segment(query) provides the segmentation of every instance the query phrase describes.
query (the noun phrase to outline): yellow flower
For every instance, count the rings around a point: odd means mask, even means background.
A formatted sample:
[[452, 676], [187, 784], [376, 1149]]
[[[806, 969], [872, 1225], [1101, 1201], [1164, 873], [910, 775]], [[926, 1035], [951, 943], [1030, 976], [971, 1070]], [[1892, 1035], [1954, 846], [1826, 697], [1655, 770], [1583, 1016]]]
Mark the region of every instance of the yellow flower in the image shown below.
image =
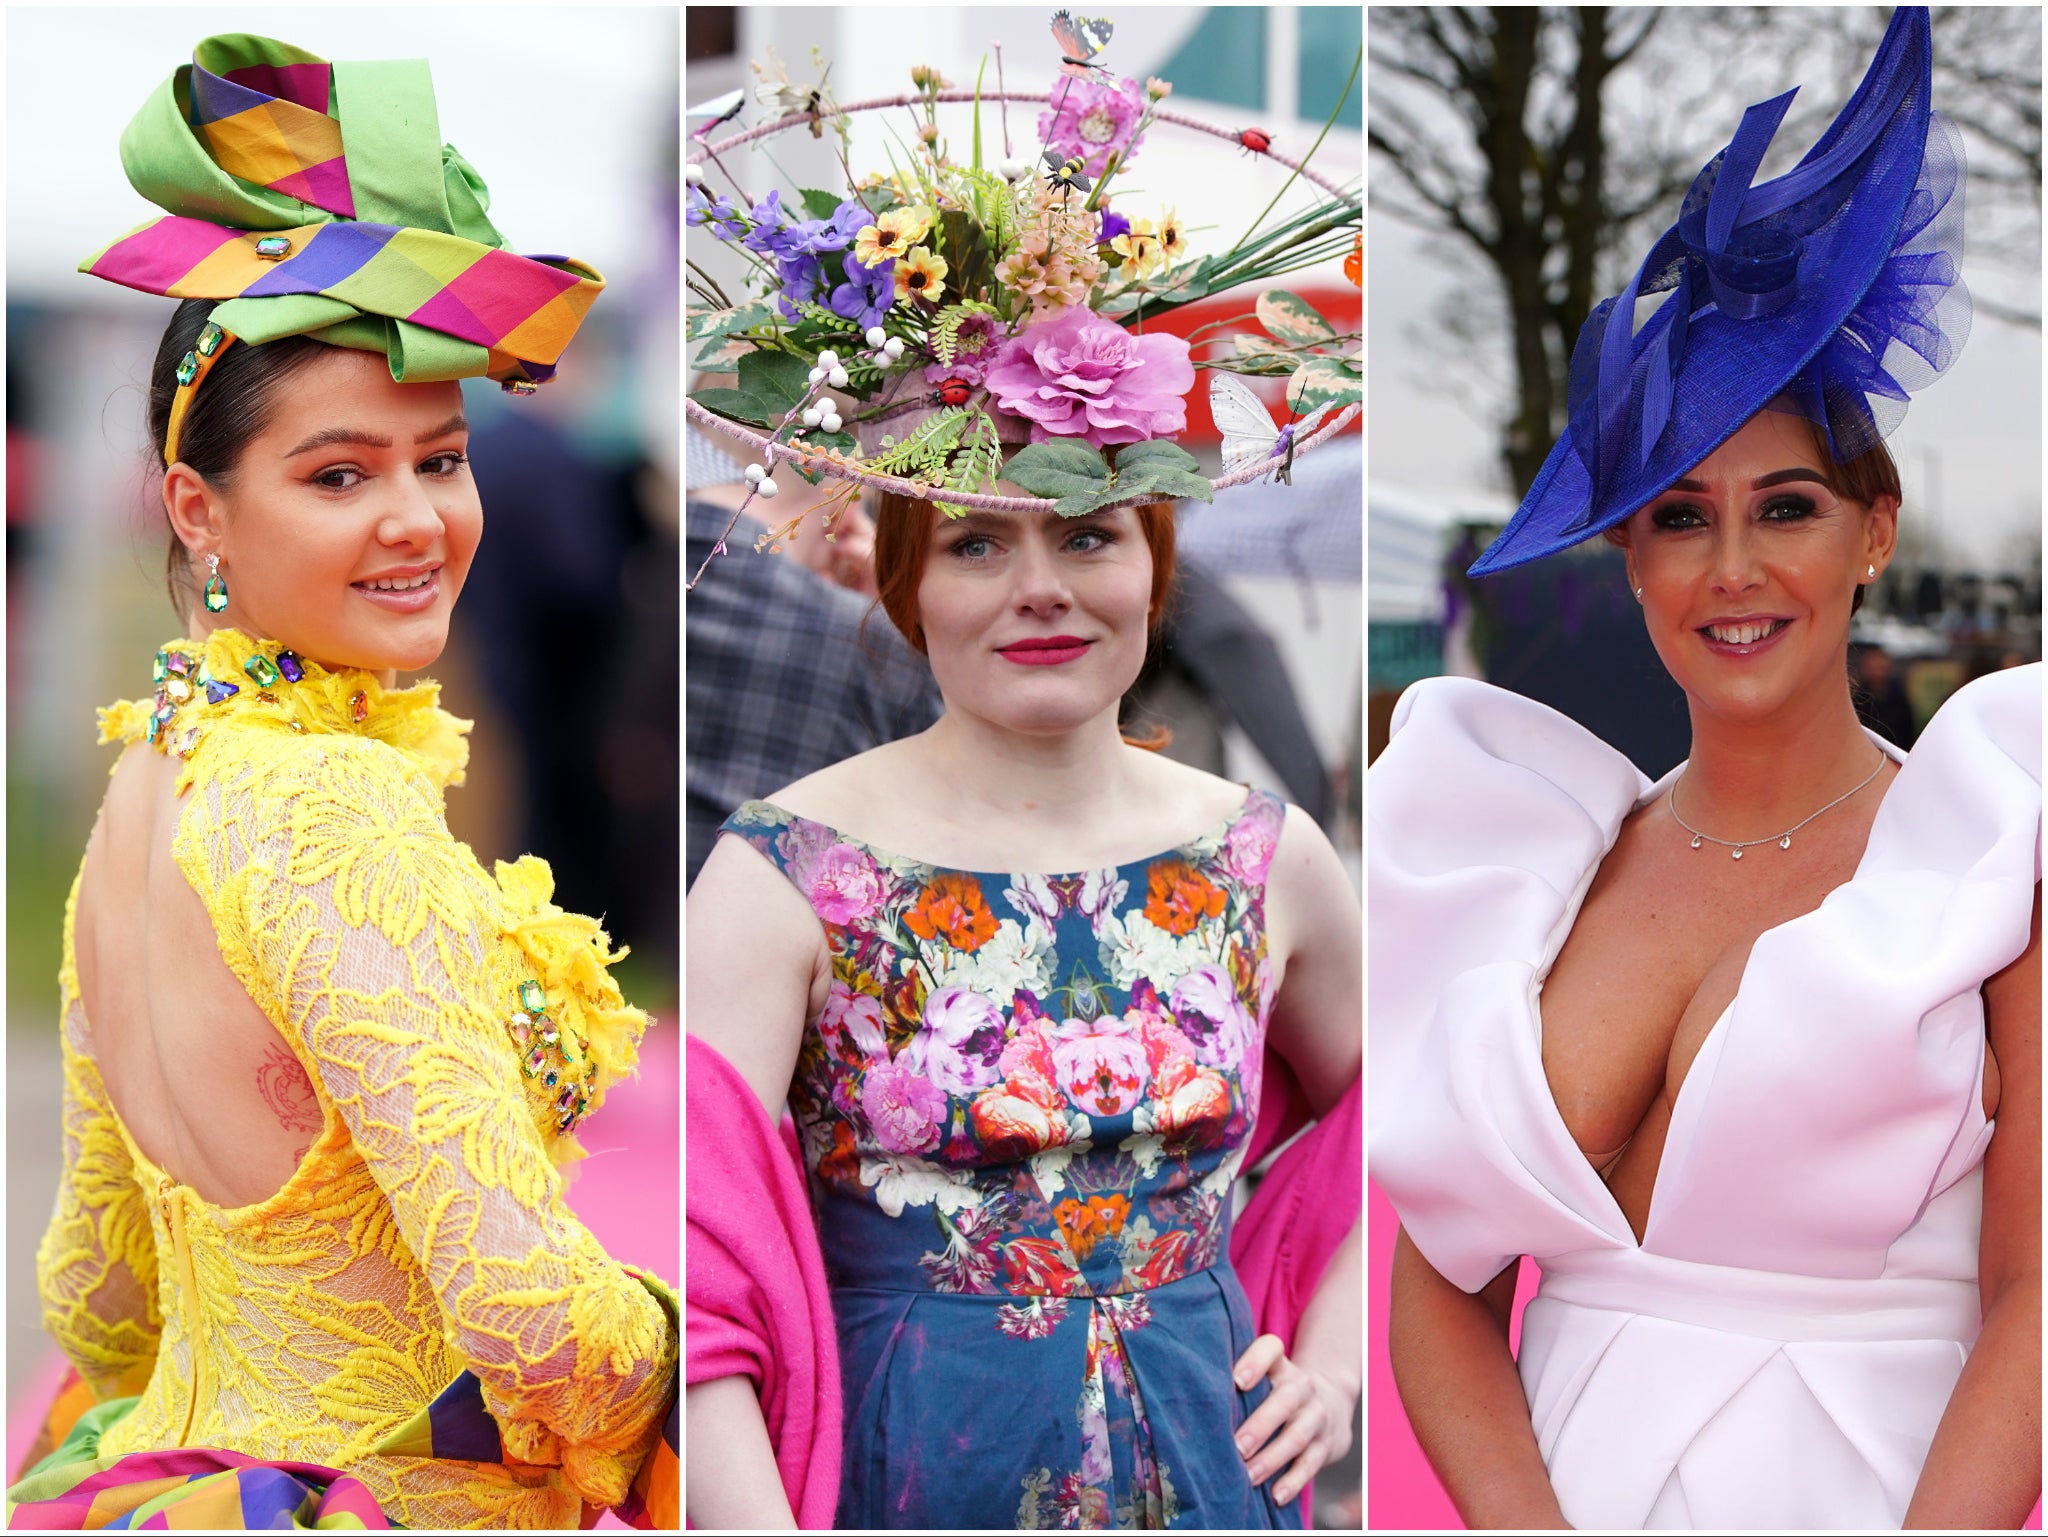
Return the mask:
[[1184, 252], [1184, 232], [1178, 221], [1176, 210], [1168, 206], [1160, 221], [1158, 239], [1162, 262], [1168, 265], [1179, 259]]
[[1110, 248], [1128, 261], [1137, 275], [1143, 276], [1159, 266], [1164, 256], [1160, 239], [1150, 220], [1140, 220], [1133, 224], [1129, 231], [1114, 238]]
[[863, 266], [873, 267], [885, 260], [898, 259], [929, 231], [931, 219], [929, 210], [915, 206], [893, 210], [880, 216], [876, 224], [863, 228], [856, 237], [854, 253]]
[[921, 246], [909, 251], [894, 269], [897, 302], [913, 297], [937, 302], [948, 269], [945, 260]]

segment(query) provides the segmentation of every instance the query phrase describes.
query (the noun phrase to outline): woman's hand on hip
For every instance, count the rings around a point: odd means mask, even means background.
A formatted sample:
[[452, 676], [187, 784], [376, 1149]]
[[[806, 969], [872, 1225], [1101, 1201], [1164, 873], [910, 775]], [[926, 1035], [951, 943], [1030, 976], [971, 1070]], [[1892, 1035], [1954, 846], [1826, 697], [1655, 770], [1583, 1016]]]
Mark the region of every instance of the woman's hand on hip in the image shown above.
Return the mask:
[[1269, 1380], [1271, 1391], [1237, 1431], [1236, 1443], [1255, 1486], [1279, 1475], [1273, 1486], [1274, 1499], [1283, 1506], [1295, 1500], [1318, 1470], [1343, 1456], [1350, 1449], [1352, 1417], [1358, 1394], [1335, 1379], [1289, 1359], [1278, 1335], [1260, 1335], [1235, 1363], [1233, 1377], [1240, 1391], [1248, 1391], [1262, 1376]]

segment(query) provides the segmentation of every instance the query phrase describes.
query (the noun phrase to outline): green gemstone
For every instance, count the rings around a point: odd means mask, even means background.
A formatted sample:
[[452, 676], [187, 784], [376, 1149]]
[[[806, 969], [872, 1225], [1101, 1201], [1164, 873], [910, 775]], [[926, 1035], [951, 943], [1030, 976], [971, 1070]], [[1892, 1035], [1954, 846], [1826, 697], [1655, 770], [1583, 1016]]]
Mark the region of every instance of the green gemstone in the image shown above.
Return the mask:
[[208, 664], [203, 658], [193, 680], [202, 688], [210, 684], [214, 681]]
[[203, 330], [198, 340], [196, 350], [201, 358], [211, 358], [220, 346], [226, 334], [218, 324], [209, 321]]
[[177, 367], [175, 377], [179, 386], [184, 387], [192, 385], [198, 374], [198, 360], [194, 353], [188, 352], [181, 360]]
[[163, 650], [159, 650], [155, 655], [152, 666], [152, 681], [161, 684], [168, 675], [167, 657]]
[[521, 1004], [529, 1013], [537, 1015], [545, 1013], [547, 999], [541, 986], [536, 980], [526, 980], [520, 986], [519, 993]]
[[250, 657], [244, 662], [244, 670], [260, 687], [267, 688], [278, 683], [280, 675], [276, 667], [267, 657], [257, 654]]

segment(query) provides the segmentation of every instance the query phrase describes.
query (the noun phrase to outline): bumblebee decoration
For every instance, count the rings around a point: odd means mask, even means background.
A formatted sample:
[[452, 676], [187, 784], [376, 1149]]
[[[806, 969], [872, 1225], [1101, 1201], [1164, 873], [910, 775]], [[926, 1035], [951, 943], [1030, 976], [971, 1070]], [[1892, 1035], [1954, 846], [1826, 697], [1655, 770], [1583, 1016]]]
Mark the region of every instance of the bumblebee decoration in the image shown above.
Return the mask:
[[1050, 184], [1062, 190], [1064, 203], [1065, 197], [1076, 191], [1087, 193], [1092, 187], [1092, 181], [1082, 173], [1084, 161], [1078, 157], [1063, 160], [1053, 151], [1048, 148], [1043, 155], [1044, 163], [1048, 167]]

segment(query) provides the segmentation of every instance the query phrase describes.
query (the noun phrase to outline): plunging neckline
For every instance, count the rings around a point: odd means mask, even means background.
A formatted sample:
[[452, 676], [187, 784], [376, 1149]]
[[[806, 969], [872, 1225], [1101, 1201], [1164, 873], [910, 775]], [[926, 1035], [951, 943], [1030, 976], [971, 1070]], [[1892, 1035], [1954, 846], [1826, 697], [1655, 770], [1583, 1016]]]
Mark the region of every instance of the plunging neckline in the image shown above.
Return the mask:
[[1246, 784], [1244, 799], [1219, 822], [1165, 849], [1113, 865], [1103, 864], [1080, 870], [1054, 872], [979, 870], [902, 856], [818, 820], [794, 812], [776, 802], [764, 799], [749, 801], [741, 807], [756, 806], [768, 808], [789, 821], [820, 829], [837, 841], [860, 849], [881, 862], [914, 866], [940, 873], [972, 876], [980, 879], [1010, 881], [1021, 879], [1060, 881], [1077, 879], [1106, 870], [1121, 872], [1147, 866], [1158, 860], [1188, 853], [1203, 844], [1222, 842], [1259, 802], [1263, 792]]
[[[1564, 946], [1569, 939], [1598, 872], [1615, 847], [1628, 817], [1652, 805], [1668, 791], [1689, 764], [1685, 759], [1647, 789], [1615, 826], [1600, 854], [1585, 871], [1569, 899], [1530, 986], [1528, 1007], [1535, 1037], [1537, 1070], [1543, 1081], [1543, 1100], [1555, 1128], [1576, 1160], [1594, 1180], [1632, 1250], [1644, 1251], [1663, 1206], [1660, 1197], [1667, 1169], [1671, 1130], [1680, 1124], [1680, 1113], [1701, 1061], [1715, 1045], [1747, 982], [1750, 960], [1746, 957], [1733, 994], [1707, 1030], [1671, 1100], [1664, 1150], [1660, 1152], [1639, 1238], [1607, 1179], [1592, 1163], [1573, 1137], [1542, 1066], [1543, 1022], [1540, 995]], [[1863, 727], [1866, 738], [1901, 769], [1907, 761], [1907, 753]], [[1821, 898], [1821, 903], [1859, 876], [1870, 852], [1869, 836], [1850, 875]], [[1815, 907], [1761, 930], [1750, 943], [1750, 954], [1765, 937], [1819, 909]], [[1624, 1152], [1641, 1129], [1641, 1121], [1621, 1147]], [[1977, 1102], [1981, 1110], [1981, 1083]]]

